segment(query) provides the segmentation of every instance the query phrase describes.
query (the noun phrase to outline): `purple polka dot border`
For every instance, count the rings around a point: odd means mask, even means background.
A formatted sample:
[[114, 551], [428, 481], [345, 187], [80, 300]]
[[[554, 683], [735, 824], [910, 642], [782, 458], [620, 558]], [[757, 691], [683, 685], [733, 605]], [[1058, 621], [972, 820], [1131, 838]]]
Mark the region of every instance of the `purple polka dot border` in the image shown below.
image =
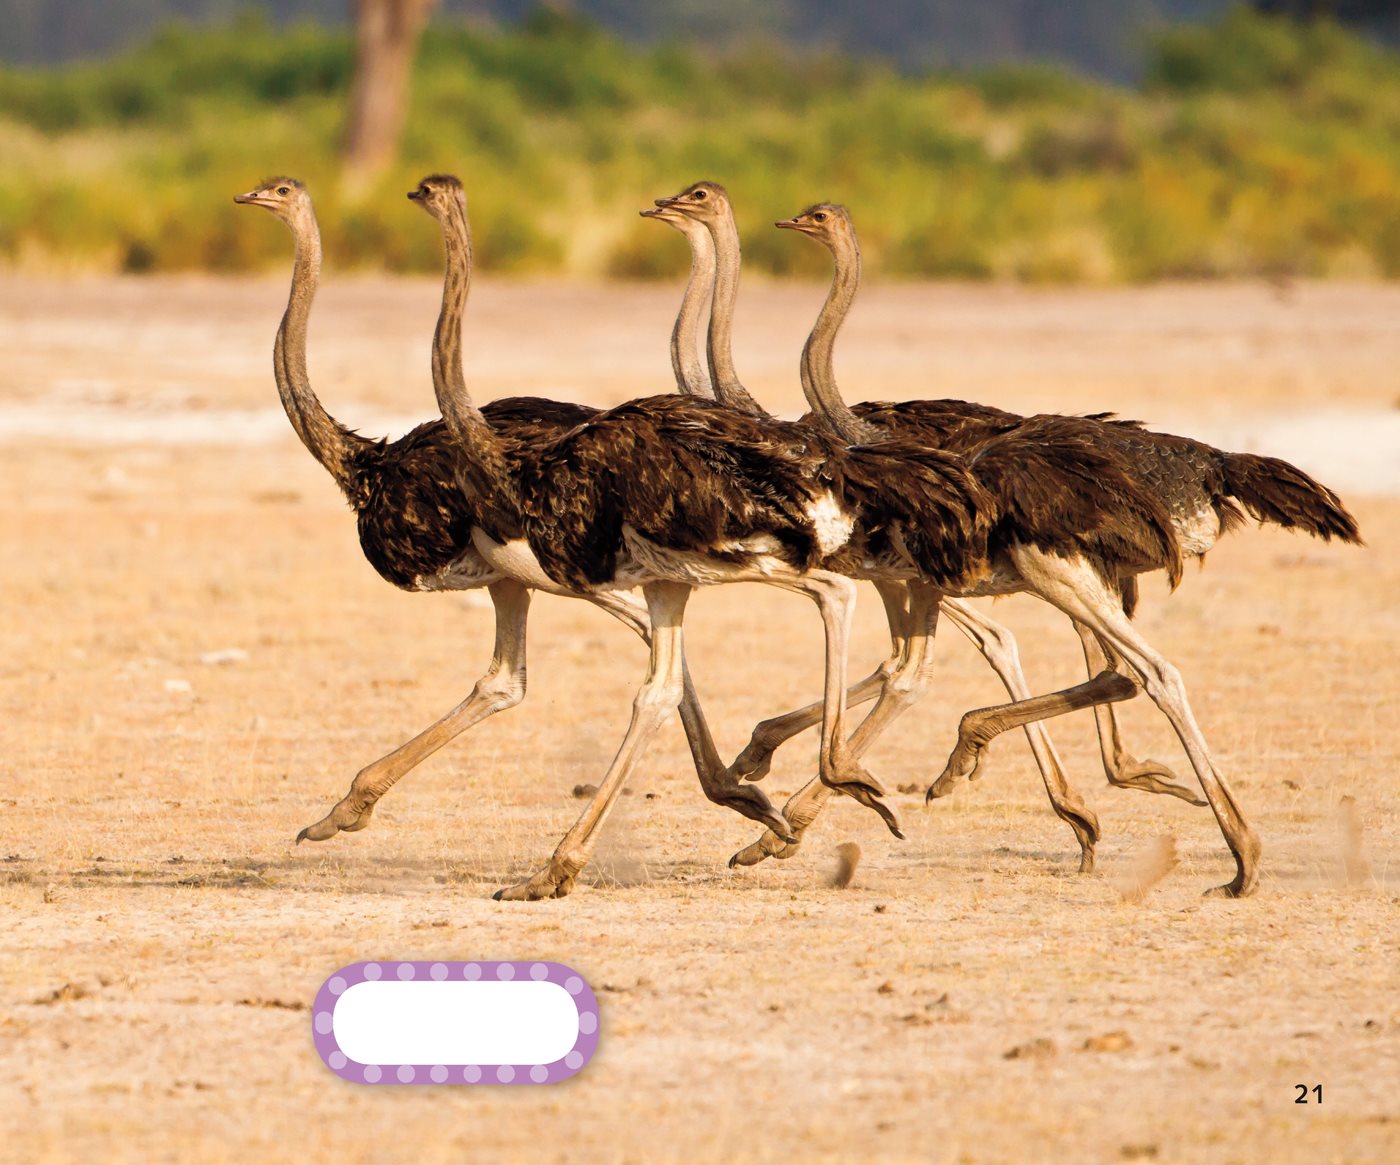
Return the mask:
[[[331, 1072], [352, 1083], [388, 1085], [481, 1084], [537, 1085], [563, 1082], [580, 1072], [596, 1051], [601, 1030], [596, 995], [583, 977], [568, 965], [542, 960], [516, 961], [467, 961], [433, 960], [418, 961], [368, 960], [343, 966], [328, 977], [318, 990], [311, 1011], [312, 1038], [317, 1053]], [[579, 1031], [573, 1048], [558, 1060], [547, 1064], [365, 1064], [352, 1060], [340, 1049], [334, 1033], [333, 1015], [338, 998], [350, 988], [362, 982], [455, 981], [484, 981], [552, 982], [562, 987], [574, 1001], [579, 1015]]]

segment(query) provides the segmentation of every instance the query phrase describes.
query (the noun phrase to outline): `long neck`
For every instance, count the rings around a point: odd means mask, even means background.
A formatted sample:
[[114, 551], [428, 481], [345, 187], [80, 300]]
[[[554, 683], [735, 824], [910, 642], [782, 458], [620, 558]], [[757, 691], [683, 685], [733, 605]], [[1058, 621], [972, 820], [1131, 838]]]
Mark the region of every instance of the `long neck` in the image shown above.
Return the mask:
[[843, 239], [832, 246], [835, 268], [831, 288], [803, 350], [800, 372], [804, 393], [809, 404], [827, 426], [848, 443], [862, 443], [877, 438], [879, 432], [858, 418], [842, 398], [834, 376], [833, 355], [835, 338], [851, 307], [860, 280], [860, 258], [858, 246], [853, 239]]
[[716, 395], [710, 376], [699, 356], [700, 322], [714, 292], [716, 266], [715, 247], [708, 230], [692, 220], [686, 220], [684, 232], [690, 244], [692, 261], [690, 275], [672, 333], [671, 344], [671, 360], [679, 393], [715, 401]]
[[444, 420], [450, 432], [487, 471], [504, 475], [506, 468], [500, 439], [471, 399], [466, 382], [463, 364], [462, 323], [471, 283], [473, 260], [469, 225], [463, 207], [455, 205], [439, 220], [443, 232], [446, 259], [441, 309], [435, 331], [432, 352], [432, 375], [435, 394]]
[[739, 237], [732, 214], [726, 214], [710, 226], [715, 246], [717, 263], [715, 287], [708, 335], [707, 354], [716, 397], [726, 406], [752, 415], [763, 416], [769, 415], [748, 392], [737, 377], [732, 359], [732, 329], [741, 261]]
[[327, 413], [310, 386], [306, 353], [308, 320], [319, 277], [322, 255], [320, 235], [313, 215], [292, 227], [295, 240], [295, 261], [288, 304], [278, 331], [274, 348], [274, 372], [281, 400], [289, 420], [304, 445], [329, 472], [344, 492], [350, 493], [352, 455], [361, 447], [372, 443], [346, 429]]

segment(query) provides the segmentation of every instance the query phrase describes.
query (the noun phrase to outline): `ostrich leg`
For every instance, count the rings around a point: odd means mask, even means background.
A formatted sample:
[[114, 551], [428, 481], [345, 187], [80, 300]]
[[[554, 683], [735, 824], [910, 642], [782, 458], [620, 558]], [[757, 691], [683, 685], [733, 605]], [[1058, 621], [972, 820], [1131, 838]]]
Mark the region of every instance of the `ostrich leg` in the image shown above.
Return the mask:
[[[598, 833], [627, 777], [634, 771], [647, 744], [684, 695], [682, 622], [690, 587], [675, 582], [652, 582], [643, 587], [652, 626], [651, 659], [648, 674], [635, 699], [628, 731], [594, 798], [556, 848], [544, 869], [522, 882], [496, 892], [497, 900], [535, 900], [566, 895], [593, 852]], [[892, 832], [901, 837], [893, 812], [879, 802], [881, 791], [877, 782], [862, 769], [844, 745], [843, 726], [846, 680], [845, 657], [855, 595], [854, 583], [843, 577], [818, 571], [792, 579], [770, 581], [813, 598], [821, 613], [826, 637], [826, 666], [820, 773], [824, 785], [836, 786], [881, 813]]]
[[[761, 722], [752, 730], [750, 742], [729, 767], [729, 772], [735, 777], [750, 781], [761, 780], [769, 771], [773, 753], [786, 741], [820, 722], [823, 703], [818, 701], [796, 710]], [[908, 594], [903, 583], [876, 581], [874, 585], [884, 604], [891, 635], [891, 654], [869, 675], [847, 691], [847, 706], [854, 706], [878, 697], [903, 655], [908, 632]]]
[[296, 840], [324, 841], [341, 831], [352, 832], [368, 827], [375, 804], [403, 775], [460, 734], [495, 713], [518, 705], [524, 698], [526, 687], [526, 633], [530, 591], [514, 580], [502, 580], [488, 586], [496, 614], [495, 648], [490, 666], [469, 696], [440, 720], [382, 758], [365, 767], [355, 776], [347, 793], [325, 818], [299, 831]]
[[[502, 580], [488, 587], [496, 613], [496, 643], [491, 665], [466, 700], [417, 736], [360, 771], [352, 782], [350, 790], [325, 818], [299, 832], [296, 840], [325, 841], [339, 832], [355, 832], [368, 827], [376, 802], [409, 771], [465, 731], [498, 712], [513, 708], [524, 699], [526, 688], [525, 646], [530, 591], [514, 580]], [[683, 660], [684, 687], [681, 712], [701, 786], [708, 798], [788, 837], [787, 823], [760, 789], [728, 779]], [[645, 607], [629, 595], [604, 592], [589, 598], [650, 643], [650, 628]]]
[[819, 778], [823, 785], [845, 793], [881, 816], [890, 832], [902, 839], [903, 835], [894, 811], [881, 800], [885, 790], [859, 763], [859, 753], [849, 747], [844, 730], [847, 661], [856, 590], [854, 582], [848, 578], [824, 572], [813, 572], [802, 579], [798, 587], [818, 604], [823, 620], [825, 635], [824, 709], [822, 718]]
[[647, 677], [634, 698], [631, 721], [622, 744], [593, 798], [570, 830], [562, 838], [544, 869], [518, 884], [499, 890], [492, 896], [497, 900], [529, 901], [566, 896], [595, 849], [598, 834], [629, 774], [633, 771], [647, 744], [679, 704], [684, 688], [682, 665], [684, 610], [692, 589], [680, 583], [656, 582], [643, 587], [651, 620], [651, 654]]
[[[683, 691], [680, 706], [680, 715], [699, 781], [706, 797], [787, 837], [792, 835], [786, 819], [772, 806], [768, 796], [755, 786], [745, 784], [733, 777], [720, 758], [685, 660], [682, 654]], [[604, 592], [590, 596], [592, 601], [629, 627], [650, 647], [652, 635], [647, 609], [631, 592]]]
[[1079, 685], [1045, 695], [1019, 699], [1012, 703], [969, 711], [961, 718], [957, 743], [941, 774], [928, 789], [925, 800], [930, 801], [951, 794], [957, 781], [977, 778], [984, 749], [996, 736], [1017, 726], [1029, 727], [1043, 720], [1077, 710], [1096, 707], [1105, 702], [1130, 699], [1138, 694], [1139, 688], [1129, 677], [1109, 669]]
[[[1150, 759], [1141, 763], [1128, 754], [1121, 741], [1116, 711], [1111, 703], [1094, 706], [1096, 726], [1105, 771], [1108, 781], [1114, 786], [1176, 796], [1195, 806], [1204, 806], [1208, 803], [1196, 796], [1194, 792], [1177, 782], [1171, 769], [1161, 763]], [[1091, 677], [1109, 668], [1108, 658], [1098, 637], [1085, 624], [1075, 621], [1074, 626], [1080, 638], [1087, 668]], [[1018, 693], [1012, 693], [1016, 699], [1024, 698]]]
[[[1236, 898], [1252, 894], [1257, 884], [1260, 844], [1223, 776], [1217, 770], [1189, 704], [1180, 672], [1145, 640], [1088, 565], [1021, 545], [1012, 550], [1017, 568], [1032, 585], [1035, 593], [1090, 629], [1111, 653], [1136, 673], [1150, 698], [1166, 714], [1186, 752], [1236, 864], [1235, 878], [1211, 892]], [[1102, 689], [1096, 698], [1099, 702], [1131, 698], [1138, 686], [1128, 678], [1109, 671], [1077, 689], [1033, 700], [1045, 715], [1055, 715], [1056, 699], [1100, 684]], [[1011, 727], [1025, 718], [1009, 715], [1018, 705], [1001, 708], [1003, 726]]]
[[[1068, 783], [1061, 761], [1048, 734], [1037, 723], [1028, 724], [1026, 733], [1054, 811], [1072, 827], [1081, 850], [1080, 873], [1092, 872], [1099, 831], [1098, 819]], [[1020, 666], [1014, 637], [1003, 627], [960, 600], [943, 598], [941, 609], [989, 662], [1012, 697], [1020, 700], [1032, 694]], [[931, 661], [923, 657], [913, 661], [903, 651], [896, 667], [901, 674], [897, 704], [879, 715], [879, 705], [857, 731], [862, 753], [895, 717], [920, 697], [930, 678]], [[798, 839], [815, 819], [828, 798], [815, 796], [815, 782], [811, 782], [790, 799], [783, 812]], [[770, 831], [731, 859], [731, 865], [752, 865], [769, 857], [790, 858], [798, 849]], [[887, 598], [886, 609], [891, 618], [892, 636], [897, 644], [908, 631], [896, 630], [895, 609]], [[930, 639], [938, 614], [936, 608], [923, 634]], [[888, 683], [893, 686], [896, 669], [891, 669]], [[926, 655], [932, 648], [928, 643], [921, 649]], [[787, 718], [778, 718], [764, 723], [775, 724]], [[911, 596], [919, 584], [909, 584]]]
[[[1054, 812], [1072, 828], [1081, 851], [1079, 872], [1086, 874], [1093, 871], [1100, 830], [1096, 816], [1069, 784], [1061, 761], [1049, 735], [1037, 722], [1025, 726], [1025, 733]], [[1021, 667], [1016, 641], [1008, 629], [961, 600], [945, 599], [942, 608], [951, 621], [973, 643], [994, 669], [1008, 693], [1017, 700], [1029, 698], [1032, 694]]]
[[[860, 757], [873, 741], [896, 717], [917, 700], [926, 684], [932, 642], [938, 619], [940, 591], [927, 583], [914, 582], [907, 584], [908, 608], [902, 622], [901, 653], [874, 707], [857, 728], [847, 745], [851, 756]], [[798, 839], [819, 814], [835, 790], [814, 779], [792, 796], [784, 808], [784, 814]], [[797, 851], [797, 842], [787, 842], [768, 830], [760, 839], [734, 855], [729, 862], [731, 867], [756, 864], [770, 857], [787, 858]], [[894, 610], [887, 601], [887, 612]]]

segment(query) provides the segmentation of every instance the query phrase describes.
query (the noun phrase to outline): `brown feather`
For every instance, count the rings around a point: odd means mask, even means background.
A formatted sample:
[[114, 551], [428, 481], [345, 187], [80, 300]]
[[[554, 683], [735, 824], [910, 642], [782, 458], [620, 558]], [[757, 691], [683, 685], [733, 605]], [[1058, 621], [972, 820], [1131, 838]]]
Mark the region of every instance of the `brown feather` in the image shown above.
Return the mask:
[[[1221, 536], [1242, 525], [1247, 511], [1257, 520], [1304, 531], [1318, 537], [1360, 543], [1358, 525], [1337, 496], [1293, 465], [1275, 458], [1229, 453], [1193, 439], [1147, 430], [1139, 423], [1102, 412], [1081, 417], [1023, 417], [984, 405], [949, 399], [899, 402], [866, 402], [852, 407], [858, 417], [889, 432], [947, 450], [974, 454], [991, 440], [1011, 441], [1019, 426], [1033, 419], [1054, 444], [1038, 469], [1053, 474], [1068, 472], [1086, 492], [1079, 500], [1064, 492], [1053, 498], [1054, 484], [1031, 471], [1031, 461], [1003, 455], [994, 462], [998, 479], [985, 482], [1010, 510], [993, 536], [994, 548], [1068, 506], [1057, 533], [1068, 537], [1103, 574], [1117, 563], [1135, 570], [1166, 566], [1174, 587], [1180, 579], [1180, 553], [1175, 530], [1208, 510], [1216, 513]], [[1095, 507], [1118, 517], [1113, 523], [1095, 523]], [[1124, 591], [1125, 610], [1136, 600]], [[1172, 529], [1170, 537], [1163, 526], [1164, 514]]]
[[1257, 520], [1303, 531], [1326, 541], [1334, 537], [1351, 544], [1362, 544], [1358, 525], [1336, 494], [1293, 465], [1280, 459], [1249, 454], [1226, 453], [1221, 457], [1226, 488]]
[[[417, 580], [448, 568], [471, 548], [470, 530], [477, 524], [491, 531], [519, 529], [519, 514], [498, 489], [464, 491], [463, 482], [470, 468], [468, 459], [439, 418], [419, 426], [395, 442], [373, 441], [358, 448], [352, 459], [347, 497], [356, 513], [361, 547], [368, 561], [384, 579], [403, 589], [414, 589]], [[585, 406], [533, 398], [512, 398], [488, 404], [482, 412], [506, 442], [508, 460], [517, 463], [534, 447], [553, 441], [598, 411]]]
[[[545, 571], [576, 590], [602, 584], [616, 577], [625, 523], [658, 546], [738, 562], [752, 553], [735, 545], [758, 534], [775, 539], [780, 557], [799, 570], [823, 566], [848, 569], [867, 555], [905, 553], [929, 578], [952, 580], [986, 555], [986, 496], [960, 458], [902, 442], [875, 448], [847, 448], [831, 436], [800, 423], [750, 417], [709, 401], [668, 395], [634, 401], [594, 417], [520, 465], [520, 493], [530, 544]], [[826, 492], [836, 496], [855, 520], [851, 544], [824, 558], [809, 508]]]
[[1118, 430], [1137, 430], [1137, 422], [1116, 421], [1107, 413], [1091, 418], [1044, 415], [1027, 418], [985, 405], [952, 399], [897, 402], [864, 402], [852, 410], [864, 420], [909, 441], [972, 456], [973, 473], [995, 501], [989, 551], [995, 554], [1018, 542], [1058, 553], [1080, 553], [1116, 589], [1121, 575], [1133, 570], [1167, 569], [1174, 586], [1181, 576], [1181, 553], [1169, 512], [1151, 488], [1147, 490], [1111, 451]]

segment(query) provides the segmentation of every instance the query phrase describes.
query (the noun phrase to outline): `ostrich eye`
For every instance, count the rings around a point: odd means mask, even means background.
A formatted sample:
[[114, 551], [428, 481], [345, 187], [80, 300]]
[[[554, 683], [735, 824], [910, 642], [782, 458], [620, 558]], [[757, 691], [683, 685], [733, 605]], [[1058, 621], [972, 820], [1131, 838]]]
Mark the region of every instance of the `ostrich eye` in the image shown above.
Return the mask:
[[285, 196], [290, 193], [290, 187], [282, 186], [276, 189], [279, 195]]
[[822, 212], [818, 212], [813, 215], [814, 222], [824, 222], [827, 216]]
[[703, 189], [694, 191], [693, 197], [698, 200], [702, 200], [707, 197], [707, 193]]

